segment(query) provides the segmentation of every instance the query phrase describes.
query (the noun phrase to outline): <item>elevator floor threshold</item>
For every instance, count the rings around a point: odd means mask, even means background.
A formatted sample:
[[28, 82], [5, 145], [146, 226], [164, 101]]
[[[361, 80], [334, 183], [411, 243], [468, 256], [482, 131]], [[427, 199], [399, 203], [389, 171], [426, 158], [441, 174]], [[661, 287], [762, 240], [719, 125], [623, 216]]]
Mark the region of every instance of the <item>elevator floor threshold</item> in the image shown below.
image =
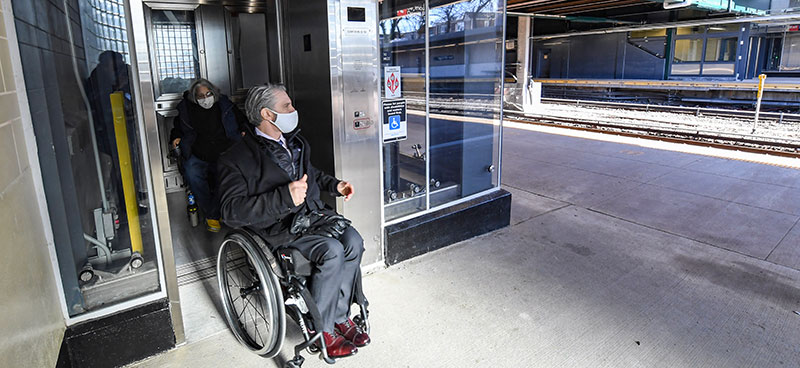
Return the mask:
[[181, 265], [176, 268], [178, 281], [178, 285], [181, 286], [194, 282], [202, 280], [216, 276], [216, 256], [214, 256]]
[[216, 255], [224, 236], [230, 229], [225, 227], [219, 232], [213, 233], [206, 230], [205, 222], [201, 215], [199, 223], [196, 227], [192, 227], [188, 219], [186, 208], [186, 197], [183, 191], [167, 194], [172, 235], [173, 249], [179, 286], [215, 276]]

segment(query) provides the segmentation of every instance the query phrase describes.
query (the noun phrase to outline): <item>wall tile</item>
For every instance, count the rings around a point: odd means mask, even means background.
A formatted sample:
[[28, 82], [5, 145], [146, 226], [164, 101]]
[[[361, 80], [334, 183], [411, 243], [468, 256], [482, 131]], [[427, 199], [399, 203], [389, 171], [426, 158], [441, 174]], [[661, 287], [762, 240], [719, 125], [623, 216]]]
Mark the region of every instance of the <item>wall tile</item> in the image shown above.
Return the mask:
[[[25, 66], [23, 69], [23, 73], [26, 87], [29, 91], [44, 88], [44, 83], [43, 78], [40, 72], [41, 70], [41, 50], [35, 47], [27, 45], [20, 45], [20, 56]], [[29, 104], [33, 105], [34, 101], [29, 101]]]
[[16, 93], [6, 93], [1, 95], [0, 96], [0, 124], [13, 120], [20, 116], [19, 106]]
[[3, 85], [4, 86], [3, 91], [10, 91], [15, 90], [14, 74], [11, 63], [10, 53], [8, 45], [8, 41], [4, 39], [0, 39], [0, 68], [2, 68], [2, 78], [4, 82]]
[[[49, 304], [57, 300], [55, 285], [44, 235], [31, 173], [27, 172], [14, 183], [6, 189], [0, 204], [0, 220], [10, 231], [4, 233], [4, 241], [0, 243], [0, 248], [6, 254], [14, 254], [14, 257], [0, 257], [4, 277], [0, 278], [0, 289], [7, 295], [15, 296], [4, 302], [4, 316], [0, 317], [0, 325], [6, 331], [30, 331], [31, 326], [42, 324], [46, 321], [57, 321], [62, 320], [59, 307]], [[20, 339], [12, 337], [4, 336], [10, 341]]]
[[[6, 29], [5, 24], [4, 26], [2, 22], [0, 22], [0, 37], [7, 37]], [[0, 13], [0, 19], [4, 19], [4, 14], [1, 10]]]
[[34, 7], [34, 1], [30, 0], [12, 0], [12, 6], [15, 17], [19, 18], [30, 24], [34, 24], [36, 17]]
[[[4, 66], [2, 61], [0, 61], [0, 93], [6, 92], [8, 90], [5, 88], [5, 84], [3, 80], [4, 79], [3, 74], [2, 72], [4, 67], [6, 68], [10, 68], [9, 64]], [[12, 82], [13, 85], [13, 79], [11, 82]]]
[[36, 14], [36, 23], [37, 27], [47, 32], [51, 32], [55, 30], [55, 28], [51, 26], [50, 22], [48, 18], [48, 8], [50, 8], [49, 4], [45, 1], [31, 1], [34, 3], [34, 7]]
[[11, 124], [6, 124], [0, 127], [0, 193], [4, 192], [11, 182], [18, 178], [20, 173], [16, 151], [16, 146], [14, 140], [12, 126]]
[[17, 118], [11, 124], [15, 142], [16, 146], [16, 150], [18, 158], [20, 172], [26, 171], [30, 165], [28, 161], [27, 146], [25, 140], [23, 125], [23, 121], [21, 118]]
[[19, 19], [15, 19], [15, 25], [18, 42], [25, 44], [31, 45], [35, 45], [35, 34], [31, 25]]
[[35, 29], [36, 34], [37, 38], [37, 44], [40, 48], [45, 49], [51, 49], [52, 45], [51, 44], [51, 36], [45, 32], [40, 29]]

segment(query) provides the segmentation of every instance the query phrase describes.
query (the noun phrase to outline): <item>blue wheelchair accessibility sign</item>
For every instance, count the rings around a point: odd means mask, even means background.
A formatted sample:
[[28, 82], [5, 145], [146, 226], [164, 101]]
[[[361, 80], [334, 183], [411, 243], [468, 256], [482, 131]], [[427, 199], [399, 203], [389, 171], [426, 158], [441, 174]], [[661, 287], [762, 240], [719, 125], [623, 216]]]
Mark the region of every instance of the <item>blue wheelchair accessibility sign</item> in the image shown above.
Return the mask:
[[382, 102], [383, 108], [382, 130], [383, 142], [386, 143], [394, 142], [407, 139], [407, 123], [406, 100], [386, 100]]
[[389, 129], [392, 130], [396, 130], [400, 129], [400, 115], [391, 115], [393, 116], [389, 116]]

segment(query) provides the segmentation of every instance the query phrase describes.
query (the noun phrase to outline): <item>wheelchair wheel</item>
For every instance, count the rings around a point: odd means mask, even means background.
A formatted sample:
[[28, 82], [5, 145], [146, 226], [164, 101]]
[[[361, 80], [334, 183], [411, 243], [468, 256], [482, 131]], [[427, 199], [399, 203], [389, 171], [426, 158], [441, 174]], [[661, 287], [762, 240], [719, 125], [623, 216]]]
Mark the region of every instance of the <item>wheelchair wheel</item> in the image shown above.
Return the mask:
[[257, 354], [271, 359], [280, 352], [285, 336], [286, 322], [284, 301], [277, 276], [267, 264], [265, 255], [252, 237], [243, 232], [235, 232], [226, 236], [220, 248], [217, 261], [217, 272], [223, 308], [226, 320], [233, 333], [241, 343]]

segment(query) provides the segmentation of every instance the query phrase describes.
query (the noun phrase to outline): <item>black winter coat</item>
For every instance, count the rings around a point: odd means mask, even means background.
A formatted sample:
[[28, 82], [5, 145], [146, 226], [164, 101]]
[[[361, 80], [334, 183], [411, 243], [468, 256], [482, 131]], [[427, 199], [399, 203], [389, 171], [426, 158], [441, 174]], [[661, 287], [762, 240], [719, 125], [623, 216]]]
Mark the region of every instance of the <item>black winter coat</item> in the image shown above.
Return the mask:
[[224, 223], [233, 228], [246, 227], [258, 233], [274, 248], [285, 244], [295, 238], [289, 231], [294, 214], [305, 208], [330, 215], [335, 214], [334, 210], [327, 206], [320, 198], [321, 191], [325, 190], [336, 196], [340, 195], [337, 189], [340, 180], [314, 168], [310, 162], [310, 147], [307, 141], [295, 133], [286, 137], [291, 146], [298, 143], [301, 148], [301, 171], [298, 175], [308, 174], [308, 187], [304, 204], [294, 206], [288, 186], [292, 181], [288, 173], [277, 164], [264, 139], [249, 131], [244, 138], [220, 156], [218, 163], [219, 191], [221, 200], [221, 216]]
[[[184, 91], [183, 100], [178, 104], [176, 108], [179, 114], [174, 120], [174, 126], [170, 133], [170, 138], [169, 143], [171, 148], [172, 142], [177, 138], [181, 138], [179, 145], [181, 154], [184, 159], [189, 159], [192, 155], [192, 148], [197, 138], [197, 134], [189, 117], [188, 104], [192, 103], [189, 99], [189, 91]], [[241, 138], [241, 132], [245, 130], [245, 123], [247, 119], [241, 111], [231, 102], [227, 96], [220, 94], [217, 102], [221, 110], [221, 114], [222, 122], [227, 138], [234, 142], [238, 142]]]

